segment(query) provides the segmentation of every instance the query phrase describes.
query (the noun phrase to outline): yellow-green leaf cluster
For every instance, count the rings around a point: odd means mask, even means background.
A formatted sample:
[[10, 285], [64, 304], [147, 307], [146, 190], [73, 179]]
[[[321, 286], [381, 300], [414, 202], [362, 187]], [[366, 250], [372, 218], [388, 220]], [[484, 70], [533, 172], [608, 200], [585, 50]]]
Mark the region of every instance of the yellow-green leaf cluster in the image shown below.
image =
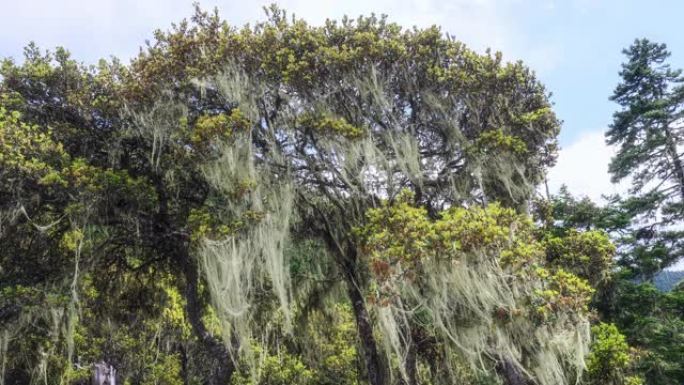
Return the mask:
[[250, 124], [248, 119], [244, 115], [239, 108], [235, 108], [228, 114], [206, 115], [201, 115], [196, 122], [190, 139], [192, 144], [200, 149], [204, 149], [212, 143], [228, 140], [235, 132], [243, 132], [248, 130]]
[[328, 114], [319, 114], [310, 113], [302, 115], [298, 120], [299, 124], [304, 127], [310, 128], [319, 133], [331, 135], [338, 135], [348, 139], [356, 139], [361, 137], [365, 134], [363, 129], [347, 122], [345, 119], [333, 117]]
[[515, 136], [506, 133], [501, 129], [486, 131], [480, 134], [475, 143], [475, 148], [485, 153], [491, 151], [508, 151], [514, 153], [524, 155], [527, 151], [527, 145], [523, 140]]
[[587, 373], [583, 383], [590, 385], [642, 385], [644, 380], [637, 376], [632, 376], [628, 374], [633, 363], [633, 355], [626, 341], [625, 337], [614, 324], [600, 323], [592, 327], [593, 340], [590, 352], [586, 359]]
[[548, 236], [543, 241], [547, 254], [547, 258], [551, 263], [574, 273], [588, 280], [594, 285], [605, 283], [610, 276], [616, 249], [606, 233], [598, 230], [582, 231], [570, 229], [560, 236]]
[[534, 226], [530, 218], [495, 203], [486, 206], [456, 207], [446, 210], [435, 220], [428, 218], [426, 209], [413, 205], [413, 194], [405, 190], [393, 203], [385, 202], [380, 208], [368, 210], [366, 226], [356, 231], [362, 240], [362, 253], [367, 256], [374, 281], [371, 297], [385, 303], [398, 293], [393, 291], [397, 283], [403, 281], [418, 282], [429, 277], [423, 277], [422, 265], [427, 262], [440, 260], [452, 263], [472, 263], [493, 262], [504, 269], [498, 274], [510, 274], [518, 280], [534, 282], [531, 286], [536, 288], [529, 299], [532, 316], [543, 321], [557, 312], [574, 312], [585, 313], [594, 290], [585, 279], [556, 266], [545, 266], [546, 255], [544, 245], [536, 239]]

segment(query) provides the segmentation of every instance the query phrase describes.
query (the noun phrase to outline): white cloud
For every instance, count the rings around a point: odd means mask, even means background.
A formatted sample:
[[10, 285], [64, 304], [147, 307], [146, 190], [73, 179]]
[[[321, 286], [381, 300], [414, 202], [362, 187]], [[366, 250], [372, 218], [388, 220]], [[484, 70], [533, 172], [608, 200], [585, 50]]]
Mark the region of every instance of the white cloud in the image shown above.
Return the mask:
[[606, 144], [602, 130], [587, 133], [571, 144], [560, 150], [558, 161], [556, 166], [550, 170], [548, 177], [549, 187], [552, 193], [557, 192], [564, 183], [573, 195], [580, 196], [585, 196], [597, 202], [602, 202], [601, 196], [626, 192], [627, 184], [613, 184], [608, 173], [608, 165], [615, 152], [614, 148]]

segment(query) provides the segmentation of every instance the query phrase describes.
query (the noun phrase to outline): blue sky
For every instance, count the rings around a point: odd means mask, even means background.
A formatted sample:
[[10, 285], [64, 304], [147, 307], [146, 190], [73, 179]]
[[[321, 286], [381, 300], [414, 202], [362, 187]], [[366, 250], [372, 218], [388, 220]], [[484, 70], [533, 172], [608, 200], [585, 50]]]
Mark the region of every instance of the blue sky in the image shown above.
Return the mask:
[[[550, 186], [556, 190], [563, 182], [575, 193], [599, 199], [601, 193], [621, 191], [625, 186], [611, 186], [606, 169], [612, 151], [604, 145], [602, 135], [616, 106], [607, 100], [617, 82], [619, 66], [623, 59], [620, 51], [639, 36], [666, 43], [673, 53], [672, 63], [675, 68], [684, 67], [684, 36], [679, 25], [684, 9], [684, 1], [668, 0], [639, 1], [635, 0], [390, 0], [283, 0], [279, 5], [314, 24], [319, 24], [327, 17], [355, 16], [372, 12], [388, 15], [390, 19], [408, 27], [436, 24], [479, 51], [487, 47], [502, 51], [508, 60], [521, 59], [534, 69], [553, 96], [556, 114], [565, 122], [560, 137], [562, 149], [558, 165], [550, 174]], [[40, 47], [51, 48], [60, 45], [70, 50], [75, 58], [88, 63], [113, 55], [125, 60], [130, 59], [156, 28], [167, 29], [171, 23], [191, 15], [192, 0], [1, 0], [4, 17], [0, 25], [0, 57], [21, 57], [22, 47], [34, 40]], [[199, 3], [206, 8], [218, 7], [221, 15], [232, 24], [239, 25], [264, 18], [261, 6], [272, 1], [203, 0]]]

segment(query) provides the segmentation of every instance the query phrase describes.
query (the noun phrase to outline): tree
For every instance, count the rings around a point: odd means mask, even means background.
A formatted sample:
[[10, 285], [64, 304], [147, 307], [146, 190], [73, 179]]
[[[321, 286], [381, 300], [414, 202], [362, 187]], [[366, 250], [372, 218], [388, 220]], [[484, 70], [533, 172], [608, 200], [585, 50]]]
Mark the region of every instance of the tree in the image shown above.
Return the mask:
[[[3, 210], [19, 209], [2, 238], [2, 249], [3, 329], [40, 316], [45, 326], [35, 331], [38, 348], [15, 337], [10, 343], [30, 359], [11, 361], [14, 378], [63, 378], [73, 365], [72, 350], [89, 357], [108, 354], [110, 359], [133, 353], [119, 361], [128, 377], [143, 381], [154, 373], [217, 384], [259, 375], [254, 354], [262, 352], [272, 365], [263, 372], [281, 381], [318, 376], [302, 364], [322, 372], [321, 363], [304, 354], [312, 340], [341, 347], [349, 342], [348, 333], [303, 337], [304, 328], [292, 330], [292, 323], [321, 322], [327, 301], [340, 301], [356, 326], [360, 365], [352, 370], [373, 385], [389, 384], [392, 369], [401, 370], [403, 380], [415, 384], [411, 362], [441, 362], [427, 369], [434, 381], [449, 381], [450, 362], [477, 373], [466, 353], [451, 348], [449, 360], [434, 359], [451, 347], [436, 326], [402, 328], [403, 347], [411, 358], [396, 366], [395, 351], [381, 344], [398, 335], [382, 333], [387, 310], [367, 301], [378, 282], [377, 266], [358, 231], [372, 223], [372, 211], [410, 195], [410, 204], [425, 210], [424, 220], [435, 223], [450, 208], [472, 206], [475, 226], [487, 203], [510, 216], [525, 210], [535, 187], [554, 160], [559, 125], [543, 87], [522, 63], [504, 63], [500, 54], [477, 54], [434, 28], [406, 30], [375, 16], [312, 27], [271, 7], [268, 21], [238, 30], [203, 10], [166, 32], [156, 32], [155, 39], [129, 66], [104, 62], [90, 69], [76, 64], [63, 49], [50, 56], [30, 46], [24, 64], [5, 61], [2, 67], [3, 143], [10, 143], [8, 167], [21, 167], [21, 172], [3, 173]], [[535, 270], [528, 266], [522, 271], [535, 277], [531, 282], [550, 289], [533, 298], [552, 313], [563, 306], [562, 316], [584, 318], [584, 294], [591, 289], [583, 279], [561, 269]], [[524, 372], [539, 367], [529, 345], [522, 354], [534, 364], [524, 365], [517, 354], [498, 353], [481, 334], [477, 353], [490, 356], [485, 372], [514, 384], [534, 379], [546, 383], [568, 380], [562, 369], [582, 366], [559, 364], [550, 372]], [[493, 261], [506, 257], [500, 241], [492, 248], [486, 276], [501, 281], [506, 273], [492, 267]], [[270, 373], [283, 348], [294, 377]], [[161, 353], [155, 365], [143, 365], [147, 357], [140, 341], [153, 341]], [[352, 366], [348, 355], [334, 354], [317, 345], [322, 356]], [[24, 295], [24, 286], [53, 295], [60, 300]], [[469, 312], [488, 314], [497, 310], [487, 305], [470, 307]], [[38, 275], [32, 269], [46, 262], [57, 268]], [[544, 253], [533, 241], [518, 252]], [[115, 325], [104, 331], [93, 326], [106, 318]], [[51, 230], [35, 233], [34, 227], [55, 222]], [[109, 297], [126, 306], [116, 308], [102, 303]], [[128, 323], [136, 325], [129, 333], [116, 326]], [[53, 320], [54, 309], [70, 310]], [[489, 249], [487, 239], [472, 249]], [[35, 304], [50, 304], [34, 314]], [[514, 310], [503, 307], [501, 317]], [[494, 226], [499, 233], [509, 225]]]
[[638, 376], [630, 376], [628, 375], [633, 364], [633, 358], [628, 345], [625, 341], [625, 337], [621, 334], [616, 326], [612, 324], [601, 323], [591, 328], [594, 338], [590, 353], [587, 359], [587, 377], [584, 383], [591, 384], [639, 385], [644, 383]]
[[682, 143], [680, 121], [681, 107], [684, 100], [684, 90], [679, 85], [684, 79], [681, 75], [681, 70], [671, 70], [666, 61], [670, 55], [664, 44], [653, 43], [645, 39], [635, 41], [633, 45], [623, 51], [629, 61], [623, 65], [620, 74], [623, 82], [617, 86], [611, 99], [619, 104], [624, 109], [614, 114], [614, 121], [606, 134], [609, 144], [618, 144], [620, 148], [610, 167], [616, 181], [632, 174], [635, 191], [639, 191], [655, 179], [669, 184], [665, 190], [654, 190], [664, 193], [667, 198], [675, 194], [684, 199], [684, 170], [678, 148]]
[[[72, 356], [73, 323], [79, 310], [79, 292], [84, 289], [82, 278], [88, 278], [100, 293], [94, 301], [106, 315], [95, 313], [91, 322], [118, 320], [123, 323], [132, 321], [131, 317], [159, 296], [159, 286], [141, 287], [131, 280], [152, 282], [170, 273], [175, 278], [168, 282], [183, 291], [189, 322], [209, 358], [220, 362], [212, 377], [228, 379], [231, 369], [229, 355], [221, 341], [206, 330], [202, 321], [203, 299], [199, 291], [196, 262], [188, 253], [187, 219], [199, 200], [203, 202], [204, 186], [192, 156], [173, 158], [172, 152], [194, 141], [191, 137], [177, 132], [175, 147], [167, 146], [163, 165], [158, 146], [168, 145], [143, 127], [151, 122], [179, 127], [182, 122], [169, 115], [155, 116], [164, 100], [135, 115], [147, 119], [138, 131], [128, 124], [137, 121], [124, 108], [122, 78], [126, 70], [115, 63], [101, 62], [97, 68], [85, 68], [72, 61], [65, 50], [43, 55], [34, 47], [28, 47], [24, 64], [18, 66], [7, 59], [2, 66], [3, 119], [3, 144], [7, 146], [2, 175], [10, 181], [3, 183], [3, 211], [11, 214], [7, 232], [3, 233], [3, 289], [10, 301], [4, 309], [18, 310], [4, 314], [10, 330], [14, 330], [9, 347], [19, 353], [25, 326], [38, 326], [34, 331], [48, 340], [47, 346], [27, 346], [26, 351], [39, 357], [12, 363], [17, 375], [50, 376], [47, 370], [34, 367], [70, 368]], [[120, 296], [131, 299], [132, 308], [117, 317], [101, 303]], [[69, 350], [67, 362], [46, 362], [45, 357], [59, 356], [59, 349]], [[26, 286], [40, 294], [36, 296], [19, 295]], [[45, 326], [32, 321], [37, 317], [45, 319]], [[164, 180], [175, 172], [175, 178], [171, 184]], [[114, 359], [116, 351], [110, 351], [106, 359]], [[67, 323], [64, 335], [60, 332], [62, 323]], [[141, 301], [134, 300], [136, 294], [144, 294]], [[219, 123], [239, 125], [237, 121]]]
[[651, 42], [645, 39], [638, 39], [627, 49], [623, 51], [628, 60], [622, 66], [622, 82], [617, 86], [611, 98], [623, 108], [614, 114], [614, 120], [606, 134], [608, 144], [617, 145], [618, 150], [609, 168], [615, 182], [631, 176], [632, 183], [631, 196], [627, 203], [635, 217], [639, 217], [643, 223], [634, 222], [634, 226], [641, 226], [634, 232], [630, 244], [634, 255], [639, 255], [637, 262], [657, 266], [647, 266], [642, 273], [648, 276], [672, 263], [682, 256], [681, 232], [671, 230], [671, 225], [682, 220], [684, 193], [684, 169], [680, 147], [684, 139], [681, 116], [684, 103], [684, 88], [681, 84], [684, 80], [680, 70], [672, 70], [666, 60], [670, 55], [665, 45]]
[[[269, 22], [238, 34], [224, 28], [214, 18], [199, 17], [195, 29], [184, 25], [169, 35], [159, 35], [157, 46], [133, 65], [143, 85], [150, 80], [152, 89], [169, 83], [183, 92], [194, 93], [188, 74], [199, 76], [205, 97], [186, 99], [209, 112], [223, 111], [226, 104], [238, 105], [254, 123], [251, 133], [255, 145], [252, 150], [264, 170], [279, 170], [281, 180], [294, 180], [295, 206], [300, 222], [294, 232], [323, 241], [345, 280], [360, 335], [367, 372], [372, 384], [385, 383], [387, 369], [375, 341], [372, 320], [364, 301], [367, 270], [355, 240], [348, 235], [365, 221], [365, 211], [379, 204], [381, 196], [394, 196], [404, 187], [415, 189], [417, 200], [436, 213], [445, 205], [501, 200], [512, 206], [524, 206], [545, 165], [552, 163], [558, 124], [549, 107], [544, 90], [521, 63], [503, 65], [499, 55], [476, 55], [460, 44], [443, 38], [437, 29], [402, 32], [399, 27], [373, 17], [313, 28], [298, 20], [290, 24], [282, 11], [274, 10]], [[174, 55], [181, 46], [189, 47], [178, 60]], [[173, 79], [155, 85], [155, 79]], [[264, 56], [269, 51], [278, 55]]]
[[[584, 380], [588, 383], [629, 383], [640, 378], [649, 384], [676, 384], [682, 381], [680, 366], [683, 345], [681, 340], [682, 314], [681, 292], [676, 289], [668, 293], [659, 292], [652, 284], [635, 281], [634, 268], [648, 266], [642, 259], [642, 254], [633, 255], [634, 249], [626, 248], [618, 251], [617, 264], [602, 271], [607, 280], [596, 286], [596, 292], [590, 306], [602, 322], [594, 327], [592, 349], [587, 359], [588, 371]], [[598, 239], [596, 234], [605, 231], [619, 247], [625, 238], [629, 239], [632, 230], [630, 221], [632, 217], [627, 202], [619, 200], [611, 200], [604, 206], [600, 206], [587, 199], [576, 199], [563, 189], [558, 196], [551, 197], [550, 201], [537, 201], [534, 207], [537, 218], [544, 224], [543, 229], [546, 239], [551, 239], [552, 250], [556, 250], [555, 242], [575, 238], [577, 233], [592, 234], [588, 239]], [[568, 255], [571, 262], [578, 260], [575, 256], [580, 255], [579, 259], [594, 260], [599, 254], [592, 255], [591, 251], [605, 250], [608, 245], [597, 247], [595, 242], [590, 242], [579, 248], [574, 240], [563, 247], [576, 246], [556, 262], [565, 267]], [[582, 265], [590, 268], [593, 276], [600, 271], [601, 262]], [[580, 269], [578, 275], [585, 277]], [[574, 263], [566, 267], [571, 270]]]
[[619, 145], [618, 151], [609, 168], [615, 181], [631, 176], [633, 183], [629, 198], [615, 201], [618, 208], [632, 220], [622, 231], [624, 235], [618, 239], [622, 265], [627, 268], [614, 287], [613, 303], [606, 315], [624, 332], [629, 343], [642, 351], [637, 366], [648, 384], [673, 384], [682, 382], [680, 365], [673, 362], [681, 361], [681, 308], [677, 305], [680, 292], [661, 293], [649, 283], [636, 284], [629, 278], [650, 278], [657, 272], [677, 261], [682, 255], [682, 233], [680, 229], [683, 217], [684, 173], [680, 152], [683, 137], [682, 126], [682, 108], [684, 104], [684, 78], [679, 70], [672, 70], [667, 62], [670, 55], [665, 45], [641, 39], [624, 51], [628, 58], [621, 71], [622, 82], [617, 86], [611, 98], [623, 108], [614, 114], [614, 121], [606, 135], [609, 143]]
[[666, 293], [660, 292], [651, 283], [636, 284], [629, 282], [620, 282], [619, 294], [616, 298], [616, 311], [612, 320], [623, 331], [629, 343], [639, 351], [639, 359], [636, 363], [637, 368], [648, 384], [668, 385], [681, 383], [684, 378], [684, 372], [680, 363], [684, 352], [684, 342], [682, 338], [684, 329], [684, 296], [681, 290], [676, 290]]

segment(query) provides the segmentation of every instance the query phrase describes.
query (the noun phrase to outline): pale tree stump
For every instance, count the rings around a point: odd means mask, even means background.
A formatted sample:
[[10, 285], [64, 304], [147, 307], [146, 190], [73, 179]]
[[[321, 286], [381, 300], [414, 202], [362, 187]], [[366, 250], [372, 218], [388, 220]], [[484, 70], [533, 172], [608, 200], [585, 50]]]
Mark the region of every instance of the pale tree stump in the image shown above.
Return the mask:
[[104, 362], [101, 362], [93, 365], [93, 370], [92, 385], [116, 385], [116, 369], [112, 366]]

